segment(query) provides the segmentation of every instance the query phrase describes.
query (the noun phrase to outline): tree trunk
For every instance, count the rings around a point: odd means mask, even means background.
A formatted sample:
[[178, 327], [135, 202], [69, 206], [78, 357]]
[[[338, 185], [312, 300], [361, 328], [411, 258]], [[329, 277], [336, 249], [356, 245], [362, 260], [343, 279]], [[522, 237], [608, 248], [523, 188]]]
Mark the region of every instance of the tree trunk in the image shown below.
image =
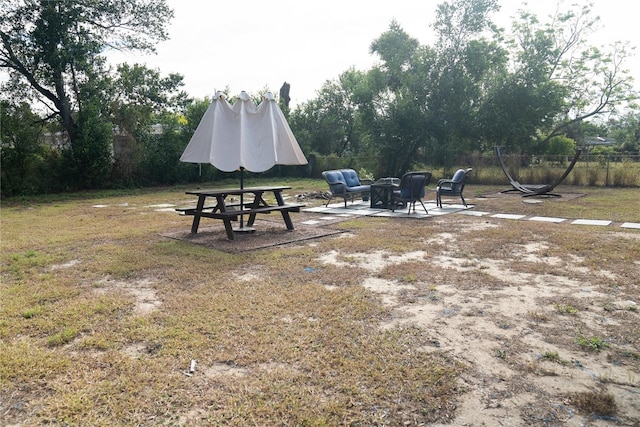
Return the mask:
[[290, 99], [289, 93], [290, 91], [290, 84], [286, 82], [284, 82], [279, 92], [280, 99], [284, 101], [284, 106], [288, 108], [289, 107]]

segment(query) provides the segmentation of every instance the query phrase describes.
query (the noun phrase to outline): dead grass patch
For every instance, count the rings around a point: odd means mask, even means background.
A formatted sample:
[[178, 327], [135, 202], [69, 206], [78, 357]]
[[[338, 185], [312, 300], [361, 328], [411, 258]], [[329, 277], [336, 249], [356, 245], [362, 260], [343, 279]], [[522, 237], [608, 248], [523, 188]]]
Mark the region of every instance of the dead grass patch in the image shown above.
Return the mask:
[[[640, 423], [637, 395], [640, 372], [637, 281], [640, 255], [636, 231], [449, 215], [424, 221], [360, 218], [321, 226], [339, 233], [278, 244], [278, 233], [293, 237], [275, 220], [271, 246], [234, 252], [161, 235], [188, 231], [191, 221], [156, 207], [162, 204], [179, 205], [185, 198], [181, 189], [144, 194], [2, 206], [3, 226], [0, 307], [0, 424], [135, 425], [268, 425], [277, 422], [292, 425], [402, 425], [439, 424], [496, 425], [509, 421], [519, 425], [587, 424], [591, 415], [580, 408], [605, 402], [620, 424]], [[590, 192], [585, 197], [527, 205], [533, 215], [588, 217], [605, 211], [628, 212], [627, 221], [637, 221], [637, 214], [622, 206], [631, 199], [619, 193], [594, 201]], [[516, 213], [523, 204], [520, 197], [504, 196], [497, 208]], [[605, 399], [582, 393], [606, 383]], [[495, 199], [474, 200], [479, 210], [490, 211]], [[195, 373], [186, 376], [191, 359], [197, 361]], [[295, 225], [312, 214], [293, 215]]]
[[572, 403], [582, 412], [589, 415], [606, 416], [615, 416], [617, 412], [617, 407], [614, 396], [605, 390], [599, 390], [597, 391], [589, 391], [576, 393], [570, 396]]

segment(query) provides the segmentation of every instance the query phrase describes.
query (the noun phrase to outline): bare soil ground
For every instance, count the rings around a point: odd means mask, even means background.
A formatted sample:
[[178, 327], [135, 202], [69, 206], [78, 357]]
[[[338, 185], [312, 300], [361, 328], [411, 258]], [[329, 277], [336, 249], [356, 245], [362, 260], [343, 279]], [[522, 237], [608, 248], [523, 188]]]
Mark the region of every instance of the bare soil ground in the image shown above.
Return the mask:
[[[432, 346], [422, 350], [450, 353], [471, 368], [462, 379], [463, 396], [452, 424], [464, 426], [577, 425], [640, 425], [640, 314], [638, 286], [640, 259], [627, 259], [625, 268], [617, 269], [616, 263], [593, 254], [586, 255], [577, 246], [598, 244], [603, 254], [621, 242], [640, 247], [640, 233], [593, 227], [573, 231], [568, 224], [531, 227], [531, 240], [492, 238], [492, 229], [529, 228], [529, 223], [456, 215], [454, 227], [450, 217], [432, 218], [439, 232], [424, 240], [424, 248], [398, 255], [382, 250], [366, 254], [348, 253], [338, 250], [325, 254], [323, 262], [346, 266], [354, 261], [372, 274], [362, 285], [376, 293], [397, 315], [385, 327], [412, 324], [428, 330], [432, 337]], [[429, 262], [430, 278], [418, 275], [412, 280], [389, 279], [380, 273], [392, 265]], [[496, 212], [501, 208], [507, 195], [493, 194], [480, 202], [481, 208]], [[566, 202], [583, 195], [568, 194], [553, 203]], [[562, 239], [552, 238], [559, 227], [563, 229]], [[589, 243], [583, 242], [580, 233], [590, 233]], [[533, 204], [545, 202], [530, 198], [521, 202]], [[576, 252], [572, 251], [572, 233], [576, 238]]]
[[[584, 267], [584, 258], [572, 254], [550, 255], [556, 245], [540, 235], [540, 240], [523, 244], [504, 242], [502, 249], [511, 255], [503, 259], [475, 258], [465, 247], [481, 243], [473, 236], [483, 229], [515, 226], [507, 222], [497, 222], [458, 216], [455, 231], [445, 231], [451, 219], [434, 219], [442, 224], [443, 231], [425, 242], [432, 250], [419, 250], [396, 256], [381, 251], [364, 255], [335, 252], [326, 254], [325, 263], [340, 264], [339, 258], [358, 259], [372, 274], [362, 285], [378, 294], [385, 304], [393, 308], [397, 316], [384, 327], [409, 323], [428, 330], [432, 338], [432, 346], [423, 351], [446, 351], [471, 367], [462, 380], [463, 394], [453, 425], [466, 426], [575, 425], [637, 425], [640, 421], [640, 385], [637, 295], [613, 292], [607, 283], [619, 280], [617, 274], [598, 266]], [[378, 273], [391, 265], [412, 261], [430, 262], [432, 269], [441, 271], [431, 278], [409, 282], [379, 277]], [[601, 336], [605, 347], [578, 345], [581, 332], [587, 339]], [[596, 415], [598, 402], [611, 395], [616, 406]], [[626, 233], [615, 238], [632, 240], [640, 244], [640, 234]], [[636, 273], [640, 272], [640, 262], [636, 259], [633, 263]], [[580, 396], [592, 398], [593, 402], [578, 402]]]
[[[598, 259], [588, 248], [597, 242], [603, 254], [625, 241], [628, 246], [640, 245], [640, 233], [612, 228], [588, 227], [565, 224], [544, 224], [455, 214], [455, 222], [448, 216], [429, 218], [431, 233], [406, 253], [377, 248], [365, 253], [340, 249], [343, 245], [336, 241], [335, 249], [322, 255], [319, 260], [326, 265], [367, 270], [371, 274], [361, 285], [376, 294], [396, 314], [382, 328], [412, 325], [427, 330], [432, 344], [419, 350], [427, 352], [445, 352], [470, 367], [461, 380], [462, 395], [452, 424], [463, 426], [575, 425], [579, 426], [640, 425], [640, 312], [637, 279], [640, 275], [640, 259], [617, 260]], [[298, 227], [293, 243], [314, 246], [313, 238], [323, 236], [313, 227]], [[499, 211], [506, 197], [521, 199], [516, 195], [491, 194], [480, 202], [480, 209]], [[256, 249], [254, 241], [267, 248], [264, 235], [257, 239], [251, 236], [241, 237], [230, 246], [235, 251]], [[225, 238], [223, 231], [213, 229], [199, 242], [224, 250]], [[391, 234], [396, 227], [413, 227], [412, 219], [384, 223]], [[359, 231], [348, 232], [327, 237], [331, 239], [360, 239]], [[322, 216], [303, 212], [295, 217], [297, 223]], [[583, 196], [579, 194], [566, 194], [552, 203], [563, 203]], [[517, 203], [534, 204], [546, 202], [530, 198]], [[283, 244], [276, 231], [273, 245]], [[505, 229], [519, 229], [518, 233], [504, 233]], [[591, 235], [587, 242], [578, 235]]]

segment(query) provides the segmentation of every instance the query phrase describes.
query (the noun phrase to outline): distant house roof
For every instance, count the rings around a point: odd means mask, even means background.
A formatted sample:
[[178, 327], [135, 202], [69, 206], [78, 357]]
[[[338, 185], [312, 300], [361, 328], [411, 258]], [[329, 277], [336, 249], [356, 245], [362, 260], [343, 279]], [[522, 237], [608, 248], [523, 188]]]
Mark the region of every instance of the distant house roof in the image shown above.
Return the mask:
[[588, 146], [611, 146], [619, 144], [617, 143], [619, 142], [614, 139], [597, 136], [593, 137], [586, 137], [585, 140], [585, 145]]

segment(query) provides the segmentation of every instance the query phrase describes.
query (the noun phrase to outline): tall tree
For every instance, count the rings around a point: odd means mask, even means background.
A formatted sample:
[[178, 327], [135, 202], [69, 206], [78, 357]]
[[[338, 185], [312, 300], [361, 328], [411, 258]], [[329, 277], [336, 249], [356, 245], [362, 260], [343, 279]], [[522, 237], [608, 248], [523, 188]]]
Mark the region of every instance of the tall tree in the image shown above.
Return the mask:
[[113, 149], [113, 179], [124, 183], [130, 181], [135, 173], [135, 169], [140, 163], [144, 154], [143, 141], [147, 140], [147, 134], [152, 131], [151, 126], [157, 123], [159, 117], [163, 116], [167, 109], [174, 113], [180, 113], [185, 109], [189, 100], [186, 93], [177, 89], [183, 84], [183, 76], [175, 74], [170, 74], [166, 77], [162, 77], [158, 71], [139, 64], [119, 64], [116, 75], [109, 79], [109, 84], [105, 91], [104, 97], [109, 100], [108, 107], [108, 113], [117, 130], [114, 140]]
[[[513, 24], [513, 38], [510, 42], [513, 67], [508, 77], [495, 86], [484, 106], [484, 122], [494, 142], [513, 146], [523, 151], [542, 150], [554, 136], [567, 135], [575, 139], [579, 134], [580, 123], [587, 119], [612, 113], [637, 96], [632, 89], [632, 78], [622, 65], [629, 54], [629, 45], [617, 43], [605, 50], [592, 45], [599, 20], [593, 13], [591, 4], [575, 5], [565, 11], [559, 8], [545, 21], [525, 10], [521, 10], [518, 19]], [[500, 123], [501, 127], [490, 125]]]
[[43, 125], [38, 117], [27, 103], [23, 102], [17, 105], [4, 101], [0, 101], [0, 173], [1, 195], [8, 195], [21, 194], [21, 192], [37, 190], [38, 184], [33, 174], [38, 165], [38, 158], [43, 155], [40, 139]]
[[96, 114], [105, 114], [95, 96], [105, 79], [105, 60], [102, 54], [108, 49], [149, 52], [153, 52], [157, 42], [167, 39], [166, 27], [173, 13], [164, 0], [115, 0], [93, 1], [45, 0], [1, 0], [2, 18], [0, 22], [0, 68], [9, 72], [10, 81], [2, 87], [6, 92], [44, 106], [50, 113], [50, 118], [58, 118], [72, 146], [87, 144], [80, 139], [87, 136], [87, 126], [81, 129], [80, 121]]
[[400, 174], [419, 161], [449, 165], [458, 161], [460, 154], [490, 148], [493, 144], [508, 145], [529, 152], [544, 148], [553, 137], [566, 135], [574, 139], [585, 119], [611, 112], [636, 97], [631, 88], [631, 78], [621, 66], [630, 48], [616, 44], [609, 53], [586, 44], [585, 35], [594, 28], [597, 19], [591, 17], [589, 6], [557, 14], [551, 23], [541, 24], [535, 16], [523, 12], [514, 24], [514, 30], [508, 33], [492, 24], [491, 15], [499, 9], [497, 0], [446, 0], [436, 10], [434, 27], [437, 38], [432, 46], [422, 46], [393, 21], [388, 30], [371, 43], [371, 52], [381, 60], [354, 83], [347, 79], [304, 106], [305, 139], [329, 146], [326, 141], [339, 141], [344, 130], [336, 126], [338, 114], [326, 114], [329, 99], [337, 99], [343, 88], [351, 104], [341, 121], [354, 123], [360, 143], [351, 146], [363, 154], [363, 149], [380, 158], [380, 174]]
[[494, 27], [489, 19], [490, 13], [498, 8], [495, 0], [455, 0], [438, 5], [434, 27], [438, 39], [434, 47], [422, 46], [393, 21], [389, 29], [371, 44], [371, 51], [380, 57], [381, 63], [367, 74], [376, 93], [368, 107], [364, 104], [361, 108], [368, 120], [367, 127], [371, 132], [370, 139], [375, 143], [382, 158], [384, 173], [402, 174], [421, 158], [435, 163], [454, 162], [456, 153], [468, 150], [476, 139], [476, 116], [485, 81], [492, 76], [493, 70], [506, 62], [506, 53], [496, 42], [483, 39], [484, 34], [493, 34]]
[[619, 152], [637, 155], [640, 154], [640, 110], [636, 110], [632, 112], [628, 112], [623, 116], [616, 120], [612, 120], [609, 124], [610, 133], [609, 136], [613, 137], [619, 144]]
[[325, 155], [334, 154], [340, 156], [345, 156], [359, 152], [361, 143], [361, 135], [358, 129], [358, 112], [355, 100], [365, 77], [363, 73], [350, 69], [341, 74], [336, 80], [326, 81], [318, 92], [318, 97], [304, 104], [290, 114], [289, 121], [299, 141], [306, 151], [313, 151]]
[[429, 122], [432, 132], [430, 147], [435, 160], [446, 165], [457, 161], [457, 156], [461, 153], [477, 148], [478, 134], [478, 123], [477, 119], [481, 101], [485, 94], [488, 82], [494, 81], [500, 74], [507, 60], [506, 51], [500, 46], [501, 34], [491, 20], [491, 15], [500, 9], [496, 0], [451, 0], [438, 5], [434, 25], [437, 38], [434, 47], [437, 54], [436, 61], [430, 74], [434, 85], [426, 102], [430, 109]]
[[370, 44], [370, 52], [379, 56], [381, 62], [367, 73], [366, 96], [359, 96], [360, 110], [368, 133], [369, 151], [376, 153], [381, 158], [377, 174], [388, 175], [399, 175], [406, 171], [416, 159], [417, 152], [425, 139], [424, 112], [423, 108], [425, 97], [424, 87], [428, 80], [424, 79], [424, 68], [419, 60], [422, 54], [418, 40], [410, 36], [396, 21], [392, 21], [388, 30]]

